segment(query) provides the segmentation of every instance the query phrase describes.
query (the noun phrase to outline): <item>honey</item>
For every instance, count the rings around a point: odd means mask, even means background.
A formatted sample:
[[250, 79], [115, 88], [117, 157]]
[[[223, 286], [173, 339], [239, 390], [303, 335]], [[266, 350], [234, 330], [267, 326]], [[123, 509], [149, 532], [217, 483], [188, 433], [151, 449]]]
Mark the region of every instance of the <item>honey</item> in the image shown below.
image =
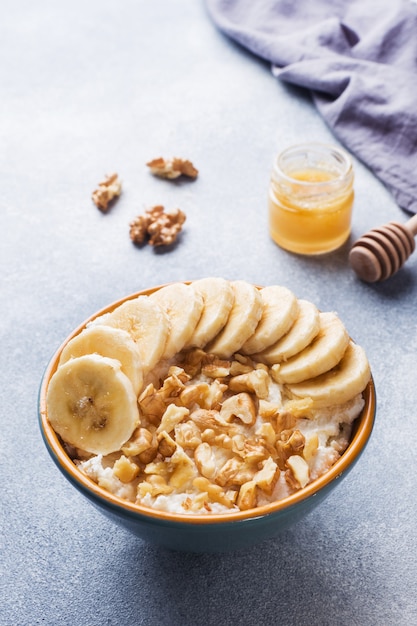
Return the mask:
[[349, 156], [342, 149], [322, 144], [305, 144], [286, 149], [277, 159], [273, 169], [269, 194], [269, 214], [270, 232], [273, 239], [280, 247], [292, 252], [309, 255], [327, 253], [340, 247], [349, 238], [351, 227], [351, 218], [354, 198], [353, 183], [353, 167]]

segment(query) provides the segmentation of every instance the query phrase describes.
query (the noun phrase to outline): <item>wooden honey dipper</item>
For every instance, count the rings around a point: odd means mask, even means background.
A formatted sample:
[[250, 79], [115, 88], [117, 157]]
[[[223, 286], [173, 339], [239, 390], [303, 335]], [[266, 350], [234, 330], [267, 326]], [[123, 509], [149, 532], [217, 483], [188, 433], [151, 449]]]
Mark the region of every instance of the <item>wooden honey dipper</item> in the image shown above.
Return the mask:
[[413, 252], [415, 248], [415, 237], [417, 233], [417, 214], [404, 224], [393, 221], [371, 230], [356, 241], [353, 245], [349, 255], [350, 264], [358, 277], [367, 282], [373, 282], [382, 281], [390, 277], [398, 271]]

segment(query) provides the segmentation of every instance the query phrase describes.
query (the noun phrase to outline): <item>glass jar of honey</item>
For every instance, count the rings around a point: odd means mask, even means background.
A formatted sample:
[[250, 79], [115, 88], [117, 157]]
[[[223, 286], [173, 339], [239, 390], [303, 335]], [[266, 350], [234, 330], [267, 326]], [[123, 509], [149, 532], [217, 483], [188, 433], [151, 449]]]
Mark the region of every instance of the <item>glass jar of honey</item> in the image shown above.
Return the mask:
[[308, 143], [289, 147], [278, 156], [274, 164], [271, 178], [269, 194], [269, 216], [270, 232], [273, 239], [280, 247], [292, 252], [308, 255], [327, 253], [340, 247], [349, 237], [351, 226], [351, 218], [354, 196], [353, 185], [354, 177], [353, 166], [350, 156], [343, 150], [330, 144]]

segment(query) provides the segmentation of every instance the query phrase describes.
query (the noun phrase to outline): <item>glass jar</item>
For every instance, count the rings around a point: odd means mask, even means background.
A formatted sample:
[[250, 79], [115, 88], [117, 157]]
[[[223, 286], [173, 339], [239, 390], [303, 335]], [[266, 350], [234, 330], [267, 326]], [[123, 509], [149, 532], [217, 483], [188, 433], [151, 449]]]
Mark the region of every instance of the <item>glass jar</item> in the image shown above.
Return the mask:
[[280, 247], [292, 252], [309, 255], [326, 253], [338, 248], [348, 239], [351, 228], [351, 217], [354, 197], [353, 184], [354, 178], [353, 165], [350, 157], [345, 151], [335, 146], [316, 143], [308, 143], [289, 147], [278, 156], [274, 164], [271, 178], [269, 194], [269, 216], [270, 232], [273, 239]]

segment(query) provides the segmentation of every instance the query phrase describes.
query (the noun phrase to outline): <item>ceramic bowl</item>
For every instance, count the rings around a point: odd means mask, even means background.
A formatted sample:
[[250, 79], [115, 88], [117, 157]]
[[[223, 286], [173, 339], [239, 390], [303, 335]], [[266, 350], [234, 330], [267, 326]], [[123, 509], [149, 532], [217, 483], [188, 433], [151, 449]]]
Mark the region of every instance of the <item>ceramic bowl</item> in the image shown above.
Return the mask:
[[364, 450], [372, 432], [376, 409], [376, 394], [372, 377], [364, 392], [365, 405], [361, 414], [355, 421], [350, 444], [344, 453], [328, 472], [302, 489], [280, 501], [246, 511], [228, 514], [187, 516], [159, 511], [125, 501], [100, 487], [85, 475], [74, 465], [48, 421], [46, 407], [46, 395], [49, 382], [57, 367], [61, 351], [70, 339], [81, 331], [90, 320], [113, 309], [124, 301], [139, 295], [148, 295], [158, 288], [154, 288], [133, 294], [113, 303], [89, 318], [69, 335], [49, 362], [41, 383], [39, 395], [39, 417], [41, 433], [48, 451], [56, 465], [66, 479], [102, 513], [117, 524], [127, 529], [142, 539], [169, 549], [193, 552], [223, 552], [247, 548], [262, 541], [272, 538], [301, 519], [314, 509], [336, 488], [357, 462]]

